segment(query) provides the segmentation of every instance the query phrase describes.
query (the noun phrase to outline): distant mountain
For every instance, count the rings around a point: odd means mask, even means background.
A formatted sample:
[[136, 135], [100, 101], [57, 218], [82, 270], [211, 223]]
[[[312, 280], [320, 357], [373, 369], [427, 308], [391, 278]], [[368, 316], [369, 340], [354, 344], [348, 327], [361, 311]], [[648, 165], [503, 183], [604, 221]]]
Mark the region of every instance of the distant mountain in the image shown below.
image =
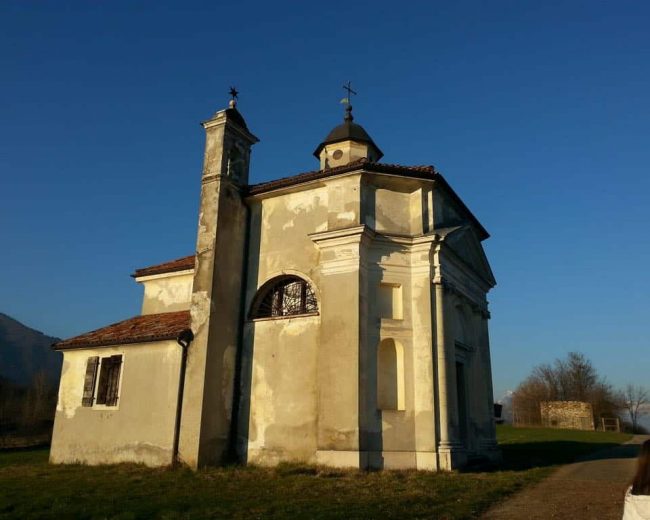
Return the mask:
[[52, 383], [57, 384], [60, 374], [63, 355], [51, 349], [51, 344], [58, 341], [58, 338], [47, 336], [40, 332], [30, 328], [5, 314], [0, 313], [0, 377], [6, 378], [17, 384], [29, 384], [34, 374], [40, 371], [44, 371]]

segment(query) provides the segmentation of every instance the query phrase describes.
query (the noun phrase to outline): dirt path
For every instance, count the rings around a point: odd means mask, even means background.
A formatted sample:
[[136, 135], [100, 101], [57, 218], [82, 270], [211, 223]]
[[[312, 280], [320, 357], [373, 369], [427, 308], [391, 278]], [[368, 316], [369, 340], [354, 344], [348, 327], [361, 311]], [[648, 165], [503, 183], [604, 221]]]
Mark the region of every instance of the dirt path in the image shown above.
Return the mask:
[[597, 453], [579, 462], [562, 467], [541, 483], [516, 495], [505, 502], [489, 510], [482, 518], [486, 519], [515, 520], [569, 519], [574, 520], [619, 520], [622, 516], [624, 493], [633, 475], [639, 446], [649, 436], [636, 436], [627, 443], [603, 452]]

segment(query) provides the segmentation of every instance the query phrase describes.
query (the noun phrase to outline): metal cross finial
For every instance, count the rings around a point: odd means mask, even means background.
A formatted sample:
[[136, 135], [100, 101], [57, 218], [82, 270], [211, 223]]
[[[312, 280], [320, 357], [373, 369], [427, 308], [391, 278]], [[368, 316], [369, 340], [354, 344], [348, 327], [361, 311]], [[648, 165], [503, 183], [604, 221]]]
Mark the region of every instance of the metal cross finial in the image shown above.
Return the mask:
[[357, 95], [357, 94], [351, 87], [351, 83], [349, 80], [343, 87], [343, 89], [347, 91], [347, 98], [346, 96], [345, 101], [349, 107], [350, 103], [351, 105], [351, 95]]

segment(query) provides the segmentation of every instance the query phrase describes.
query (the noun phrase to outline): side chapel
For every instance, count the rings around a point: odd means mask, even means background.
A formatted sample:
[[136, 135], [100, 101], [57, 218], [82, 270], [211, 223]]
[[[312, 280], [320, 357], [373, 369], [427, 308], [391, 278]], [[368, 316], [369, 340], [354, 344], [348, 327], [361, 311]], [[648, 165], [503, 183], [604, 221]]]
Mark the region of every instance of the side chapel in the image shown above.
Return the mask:
[[231, 461], [269, 465], [285, 461], [370, 469], [383, 468], [454, 469], [475, 458], [497, 458], [486, 294], [496, 284], [481, 243], [490, 235], [435, 168], [381, 163], [382, 152], [363, 127], [354, 122], [349, 101], [343, 121], [314, 149], [319, 169], [263, 183], [249, 184], [251, 149], [257, 141], [236, 106], [236, 91], [228, 106], [203, 123], [206, 134], [196, 252], [188, 257], [136, 270], [132, 277], [145, 288], [141, 315], [54, 344], [64, 356], [50, 457], [51, 463], [99, 463], [140, 462], [154, 467], [181, 462], [193, 468]]

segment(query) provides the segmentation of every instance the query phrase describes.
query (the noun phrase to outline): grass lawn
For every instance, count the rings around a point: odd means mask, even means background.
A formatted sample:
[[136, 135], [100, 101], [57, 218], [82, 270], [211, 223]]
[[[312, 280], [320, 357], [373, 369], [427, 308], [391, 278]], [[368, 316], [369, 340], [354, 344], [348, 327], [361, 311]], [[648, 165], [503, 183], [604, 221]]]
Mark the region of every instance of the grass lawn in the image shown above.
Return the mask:
[[503, 469], [523, 469], [569, 463], [580, 457], [596, 451], [615, 446], [631, 439], [633, 435], [610, 432], [589, 432], [573, 430], [563, 430], [539, 428], [516, 428], [507, 425], [497, 426], [497, 437], [504, 456]]
[[364, 472], [335, 470], [310, 466], [285, 465], [272, 469], [249, 467], [214, 468], [200, 471], [155, 469], [129, 464], [89, 467], [79, 465], [51, 466], [47, 464], [48, 450], [0, 452], [0, 519], [5, 518], [265, 518], [473, 518], [493, 503], [531, 483], [538, 481], [550, 472], [553, 464], [569, 462], [576, 456], [616, 444], [631, 438], [621, 434], [499, 427], [498, 436], [504, 455], [503, 469], [486, 472], [436, 473], [405, 471]]

